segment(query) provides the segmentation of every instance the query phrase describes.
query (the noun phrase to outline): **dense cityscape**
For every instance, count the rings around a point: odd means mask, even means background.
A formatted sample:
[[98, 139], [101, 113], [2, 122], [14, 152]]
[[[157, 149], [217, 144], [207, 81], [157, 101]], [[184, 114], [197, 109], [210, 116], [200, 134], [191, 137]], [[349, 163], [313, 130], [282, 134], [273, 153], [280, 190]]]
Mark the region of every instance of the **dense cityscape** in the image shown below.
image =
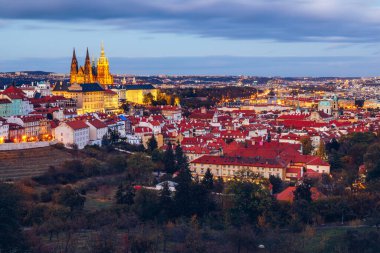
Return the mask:
[[380, 247], [380, 3], [370, 0], [186, 0], [154, 1], [138, 0], [109, 1], [99, 0], [87, 1], [59, 0], [19, 1], [0, 0], [0, 253], [306, 253], [379, 253]]
[[378, 250], [380, 217], [378, 186], [380, 182], [380, 104], [377, 78], [297, 78], [234, 76], [143, 76], [113, 75], [102, 44], [99, 59], [91, 61], [88, 50], [83, 67], [79, 65], [74, 49], [69, 75], [40, 72], [17, 72], [0, 74], [3, 89], [0, 93], [0, 151], [1, 203], [5, 213], [2, 223], [8, 226], [1, 234], [1, 247], [4, 252], [265, 252], [282, 252], [285, 246], [289, 252], [357, 252], [365, 247], [370, 253]]

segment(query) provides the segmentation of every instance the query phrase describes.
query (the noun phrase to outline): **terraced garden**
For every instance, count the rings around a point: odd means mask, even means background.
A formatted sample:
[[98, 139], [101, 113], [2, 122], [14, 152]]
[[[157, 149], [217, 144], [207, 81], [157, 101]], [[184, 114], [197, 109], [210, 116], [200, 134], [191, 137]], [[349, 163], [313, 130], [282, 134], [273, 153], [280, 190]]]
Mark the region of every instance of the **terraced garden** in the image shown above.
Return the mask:
[[72, 155], [65, 150], [61, 150], [53, 147], [43, 147], [45, 148], [40, 148], [24, 150], [6, 151], [0, 151], [0, 181], [11, 180], [16, 180], [24, 178], [36, 176], [41, 174], [48, 170], [49, 166], [57, 166], [63, 163], [64, 161], [73, 159]]

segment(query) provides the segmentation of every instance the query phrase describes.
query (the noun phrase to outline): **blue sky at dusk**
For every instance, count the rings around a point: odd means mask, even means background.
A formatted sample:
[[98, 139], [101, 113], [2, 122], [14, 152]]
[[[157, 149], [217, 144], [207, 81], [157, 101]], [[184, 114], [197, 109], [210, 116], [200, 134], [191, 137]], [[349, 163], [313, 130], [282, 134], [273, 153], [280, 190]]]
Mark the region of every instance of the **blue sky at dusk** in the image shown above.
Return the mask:
[[68, 72], [73, 46], [77, 51], [77, 55], [83, 57], [87, 46], [94, 57], [99, 55], [101, 41], [104, 41], [107, 56], [110, 60], [112, 73], [143, 74], [237, 74], [275, 76], [375, 76], [380, 74], [380, 1], [376, 0], [164, 0], [116, 0], [110, 1], [88, 0], [0, 0], [0, 71], [35, 70], [44, 70], [64, 73]]

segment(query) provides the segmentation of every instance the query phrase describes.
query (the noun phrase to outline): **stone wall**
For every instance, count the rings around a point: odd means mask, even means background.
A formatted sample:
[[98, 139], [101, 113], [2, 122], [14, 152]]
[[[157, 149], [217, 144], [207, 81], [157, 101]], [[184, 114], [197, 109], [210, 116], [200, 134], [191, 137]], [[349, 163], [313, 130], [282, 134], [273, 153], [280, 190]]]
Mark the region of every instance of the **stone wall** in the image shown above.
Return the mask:
[[43, 141], [41, 142], [33, 142], [15, 143], [6, 143], [0, 144], [0, 151], [18, 150], [27, 149], [39, 148], [43, 147], [47, 147], [51, 145], [53, 145], [57, 143], [57, 141]]

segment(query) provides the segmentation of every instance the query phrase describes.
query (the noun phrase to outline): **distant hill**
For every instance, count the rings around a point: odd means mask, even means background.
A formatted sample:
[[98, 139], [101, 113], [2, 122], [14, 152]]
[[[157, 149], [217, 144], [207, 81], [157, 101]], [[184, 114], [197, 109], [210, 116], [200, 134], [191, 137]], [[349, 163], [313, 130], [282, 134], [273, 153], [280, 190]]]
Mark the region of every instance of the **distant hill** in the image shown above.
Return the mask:
[[7, 72], [5, 73], [14, 74], [18, 72], [23, 73], [27, 73], [29, 75], [48, 75], [54, 73], [54, 72], [37, 71], [36, 71], [19, 71], [15, 72]]

